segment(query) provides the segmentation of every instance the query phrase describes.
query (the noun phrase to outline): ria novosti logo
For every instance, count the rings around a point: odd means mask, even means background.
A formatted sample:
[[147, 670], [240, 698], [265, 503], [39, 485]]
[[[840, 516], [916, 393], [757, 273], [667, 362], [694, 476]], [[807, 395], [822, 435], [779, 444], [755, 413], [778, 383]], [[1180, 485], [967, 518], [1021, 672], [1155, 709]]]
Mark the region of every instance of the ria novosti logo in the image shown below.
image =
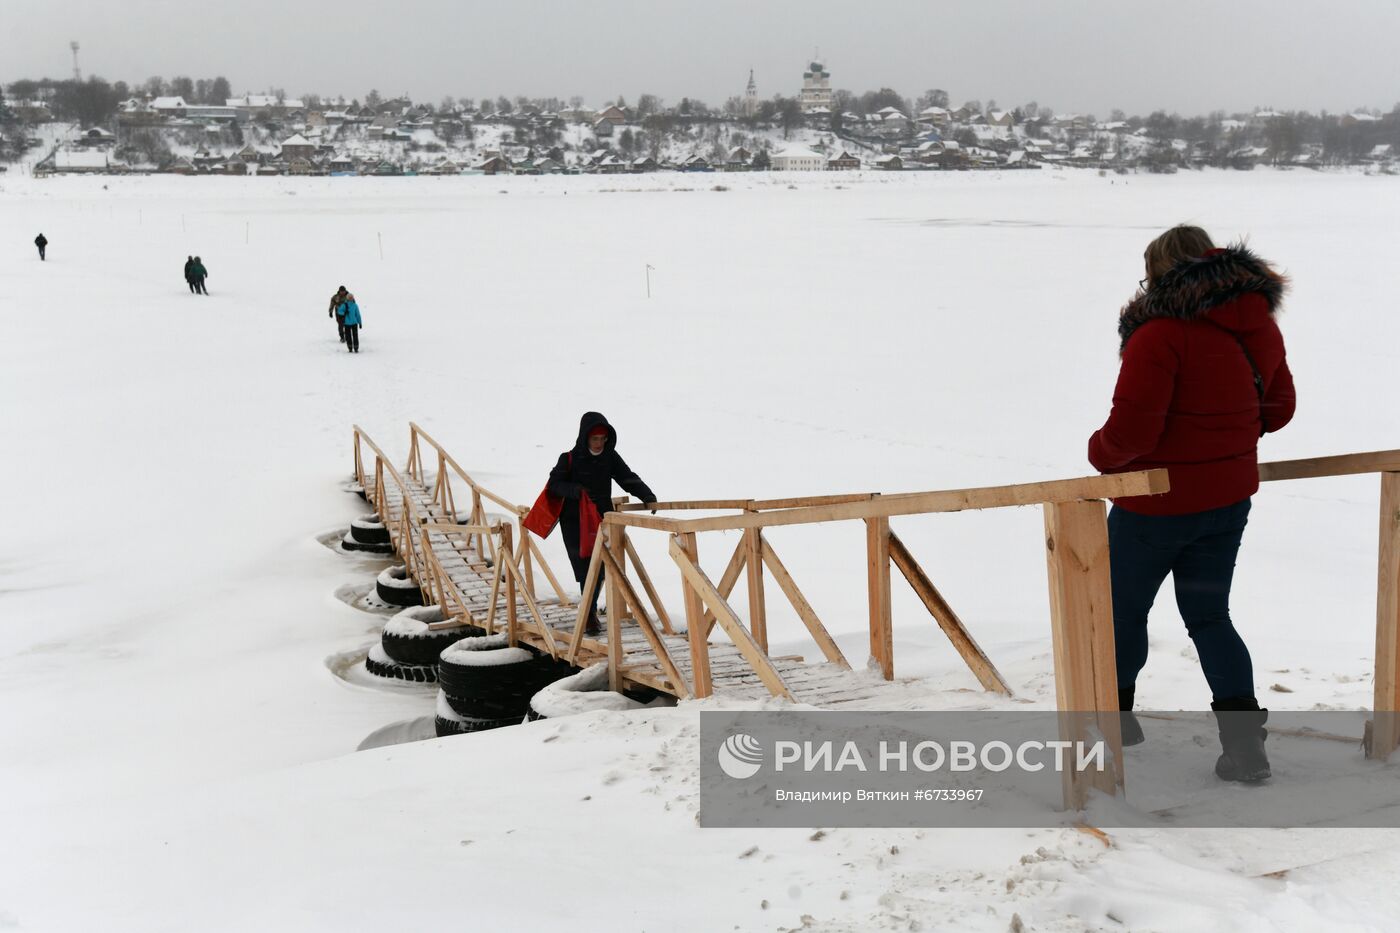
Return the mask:
[[735, 779], [744, 779], [754, 776], [760, 769], [763, 762], [763, 750], [760, 742], [752, 736], [744, 733], [738, 733], [728, 737], [721, 746], [717, 756], [719, 765], [726, 775]]

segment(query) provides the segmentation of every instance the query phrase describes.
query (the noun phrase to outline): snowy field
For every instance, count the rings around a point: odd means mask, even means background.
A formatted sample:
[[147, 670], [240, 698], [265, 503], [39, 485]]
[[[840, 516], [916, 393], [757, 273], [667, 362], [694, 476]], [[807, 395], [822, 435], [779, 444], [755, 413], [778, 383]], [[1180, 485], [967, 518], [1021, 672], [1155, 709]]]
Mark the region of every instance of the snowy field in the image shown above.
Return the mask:
[[[1021, 173], [386, 179], [0, 179], [0, 424], [7, 533], [0, 554], [0, 930], [360, 930], [425, 926], [517, 930], [1386, 930], [1400, 917], [1400, 833], [1356, 830], [1111, 832], [1111, 847], [1075, 831], [704, 831], [696, 826], [698, 705], [553, 720], [471, 736], [355, 751], [375, 730], [432, 714], [431, 690], [366, 688], [334, 672], [376, 640], [383, 618], [346, 605], [336, 591], [370, 584], [381, 562], [343, 557], [317, 541], [366, 510], [341, 488], [351, 469], [350, 424], [359, 423], [401, 463], [411, 418], [436, 435], [481, 482], [528, 504], [587, 408], [604, 411], [619, 429], [621, 453], [664, 499], [727, 498], [947, 488], [1087, 475], [1086, 438], [1105, 418], [1117, 365], [1116, 313], [1136, 285], [1145, 243], [1172, 222], [1200, 222], [1221, 240], [1242, 236], [1296, 280], [1281, 320], [1300, 394], [1295, 423], [1263, 444], [1265, 460], [1400, 447], [1393, 376], [1400, 329], [1383, 278], [1395, 261], [1400, 183], [1396, 178], [1263, 172], [1114, 177], [1045, 171]], [[1365, 477], [1271, 485], [1257, 496], [1237, 578], [1234, 616], [1254, 654], [1261, 701], [1277, 710], [1369, 708], [1374, 641], [1377, 481]], [[1040, 511], [1025, 509], [897, 519], [894, 525], [1024, 701], [1054, 705]], [[850, 525], [773, 531], [774, 546], [853, 660], [866, 656], [863, 531]], [[991, 705], [910, 591], [895, 579], [896, 674], [931, 679], [919, 705], [950, 709]], [[1198, 664], [1165, 590], [1138, 699], [1149, 708], [1200, 709], [1209, 701]], [[366, 320], [360, 356], [344, 353], [324, 308], [339, 283], [356, 293]], [[818, 654], [774, 589], [769, 598], [774, 653]], [[634, 539], [683, 616], [660, 533]], [[211, 297], [189, 295], [179, 272], [187, 254], [204, 257]], [[702, 562], [717, 574], [735, 540], [701, 536]], [[29, 242], [42, 229], [51, 245], [42, 265]], [[568, 568], [556, 537], [544, 545], [558, 568]]]

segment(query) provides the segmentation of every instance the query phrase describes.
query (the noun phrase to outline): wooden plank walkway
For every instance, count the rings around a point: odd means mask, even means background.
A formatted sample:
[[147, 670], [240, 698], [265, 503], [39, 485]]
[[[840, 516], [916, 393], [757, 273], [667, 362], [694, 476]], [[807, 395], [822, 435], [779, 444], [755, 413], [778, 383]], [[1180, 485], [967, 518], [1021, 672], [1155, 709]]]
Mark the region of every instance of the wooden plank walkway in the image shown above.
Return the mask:
[[[900, 707], [911, 699], [913, 682], [883, 681], [877, 672], [853, 670], [832, 662], [806, 664], [800, 656], [769, 659], [798, 703], [827, 708], [850, 707], [877, 708], [881, 700], [900, 701]], [[490, 616], [492, 589], [496, 582], [496, 563], [489, 552], [483, 556], [476, 547], [481, 538], [465, 533], [428, 531], [426, 536], [431, 555], [470, 614], [479, 624]], [[636, 619], [625, 617], [620, 620], [622, 647], [621, 677], [625, 685], [647, 687], [673, 695], [681, 695]], [[716, 692], [735, 697], [769, 698], [770, 692], [752, 666], [731, 642], [709, 642], [710, 671]], [[389, 528], [397, 555], [407, 561], [406, 547], [413, 548], [412, 565], [422, 568], [429, 566], [421, 534], [402, 534], [405, 506], [398, 482], [384, 482], [382, 522]], [[565, 656], [577, 623], [578, 606], [561, 602], [556, 596], [533, 599], [561, 657]], [[435, 499], [433, 488], [411, 477], [400, 478], [419, 518], [451, 525], [457, 519]], [[548, 641], [531, 611], [524, 592], [516, 591], [517, 640], [548, 654]], [[666, 634], [653, 617], [652, 623], [684, 682], [694, 683], [689, 639], [686, 633]], [[607, 625], [599, 635], [583, 635], [573, 663], [581, 669], [609, 659]], [[371, 478], [366, 479], [366, 495], [371, 503], [379, 499]], [[504, 607], [504, 585], [496, 602], [498, 617]]]

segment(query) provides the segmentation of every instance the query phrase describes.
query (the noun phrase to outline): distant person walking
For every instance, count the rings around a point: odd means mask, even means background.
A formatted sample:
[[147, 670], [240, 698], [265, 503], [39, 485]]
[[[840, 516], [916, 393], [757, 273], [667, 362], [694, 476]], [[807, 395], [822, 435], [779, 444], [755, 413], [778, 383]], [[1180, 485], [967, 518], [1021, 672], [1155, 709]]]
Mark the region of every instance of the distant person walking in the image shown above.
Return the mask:
[[361, 313], [353, 294], [347, 293], [341, 306], [342, 310], [345, 341], [348, 351], [352, 353], [359, 353], [359, 331], [363, 324]]
[[190, 280], [194, 293], [208, 295], [205, 281], [208, 276], [208, 272], [199, 256], [195, 256], [189, 270], [190, 274]]
[[46, 257], [46, 248], [49, 242], [42, 232], [35, 238], [34, 242], [38, 250], [41, 261], [44, 261]]
[[340, 343], [345, 343], [346, 339], [342, 309], [344, 303], [349, 294], [345, 286], [341, 285], [331, 298], [328, 312], [329, 316], [336, 320]]
[[[1145, 252], [1146, 275], [1137, 294], [1120, 314], [1121, 364], [1109, 419], [1089, 440], [1089, 461], [1104, 474], [1168, 467], [1171, 491], [1163, 495], [1118, 498], [1108, 517], [1112, 600], [1120, 710], [1132, 710], [1137, 676], [1148, 660], [1147, 615], [1166, 576], [1172, 574], [1177, 605], [1212, 693], [1222, 749], [1215, 773], [1228, 781], [1258, 781], [1271, 775], [1264, 746], [1267, 711], [1257, 703], [1250, 653], [1231, 620], [1229, 601], [1233, 572], [1258, 479], [1257, 448], [1260, 436], [1287, 426], [1295, 411], [1295, 389], [1275, 315], [1287, 286], [1286, 279], [1241, 245], [1218, 250], [1202, 228], [1178, 225], [1151, 242]], [[1144, 741], [1140, 724], [1129, 714], [1121, 722], [1125, 745]]]
[[190, 292], [194, 294], [195, 290], [194, 281], [192, 273], [192, 269], [195, 261], [193, 256], [187, 256], [187, 260], [184, 266], [184, 277]]

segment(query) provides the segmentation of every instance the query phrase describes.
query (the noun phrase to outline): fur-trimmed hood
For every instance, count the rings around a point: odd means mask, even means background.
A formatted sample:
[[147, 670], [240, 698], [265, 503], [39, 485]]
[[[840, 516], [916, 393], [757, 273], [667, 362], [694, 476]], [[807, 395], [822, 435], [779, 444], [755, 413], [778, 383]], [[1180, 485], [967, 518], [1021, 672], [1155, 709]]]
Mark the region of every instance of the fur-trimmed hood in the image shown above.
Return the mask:
[[[1123, 346], [1139, 327], [1151, 320], [1162, 318], [1185, 320], [1199, 319], [1247, 294], [1256, 293], [1263, 297], [1269, 316], [1277, 311], [1288, 286], [1287, 279], [1241, 244], [1226, 248], [1213, 250], [1201, 257], [1182, 261], [1134, 297], [1122, 310], [1118, 328]], [[1212, 322], [1236, 332], [1252, 329], [1248, 314], [1241, 313], [1232, 315], [1211, 315]]]

